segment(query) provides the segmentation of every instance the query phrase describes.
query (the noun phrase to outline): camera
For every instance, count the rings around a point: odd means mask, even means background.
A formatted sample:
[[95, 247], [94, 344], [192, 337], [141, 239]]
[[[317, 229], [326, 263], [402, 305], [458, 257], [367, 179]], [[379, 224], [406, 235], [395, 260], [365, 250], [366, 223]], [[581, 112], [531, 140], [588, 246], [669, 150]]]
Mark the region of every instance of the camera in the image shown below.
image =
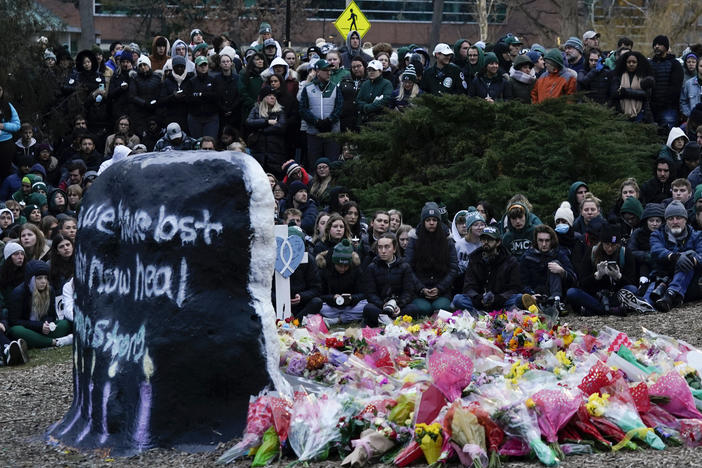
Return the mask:
[[396, 307], [397, 307], [397, 303], [395, 299], [390, 299], [384, 304], [383, 309], [383, 313], [390, 315], [394, 315]]
[[335, 302], [337, 306], [341, 306], [345, 305], [346, 301], [345, 297], [341, 296], [337, 296], [335, 300]]

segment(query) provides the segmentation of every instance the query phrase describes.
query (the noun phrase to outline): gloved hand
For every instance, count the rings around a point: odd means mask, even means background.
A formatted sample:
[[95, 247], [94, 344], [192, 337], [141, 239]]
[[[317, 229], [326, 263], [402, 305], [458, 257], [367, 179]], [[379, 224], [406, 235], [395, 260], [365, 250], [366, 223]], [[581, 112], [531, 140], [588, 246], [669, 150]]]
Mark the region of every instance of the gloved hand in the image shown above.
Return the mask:
[[597, 63], [596, 66], [596, 71], [600, 71], [604, 69], [605, 65], [604, 60], [604, 58], [600, 58]]
[[327, 118], [319, 120], [318, 121], [315, 126], [319, 131], [323, 133], [328, 132], [332, 130], [332, 125], [331, 121]]
[[618, 281], [622, 276], [619, 266], [615, 264], [616, 265], [608, 265], [607, 270], [607, 275], [614, 281]]
[[482, 297], [482, 301], [483, 305], [487, 307], [491, 306], [494, 301], [495, 297], [493, 293], [490, 291], [488, 291], [484, 293]]
[[607, 273], [607, 263], [606, 261], [602, 261], [597, 264], [597, 270], [594, 275], [595, 279], [599, 280], [603, 278]]
[[693, 256], [689, 255], [688, 256], [686, 251], [684, 254], [680, 255], [676, 262], [675, 266], [675, 270], [677, 271], [688, 272], [694, 269], [694, 263]]
[[679, 253], [672, 253], [669, 258], [669, 260], [672, 265], [676, 265], [679, 258], [680, 258], [681, 254]]

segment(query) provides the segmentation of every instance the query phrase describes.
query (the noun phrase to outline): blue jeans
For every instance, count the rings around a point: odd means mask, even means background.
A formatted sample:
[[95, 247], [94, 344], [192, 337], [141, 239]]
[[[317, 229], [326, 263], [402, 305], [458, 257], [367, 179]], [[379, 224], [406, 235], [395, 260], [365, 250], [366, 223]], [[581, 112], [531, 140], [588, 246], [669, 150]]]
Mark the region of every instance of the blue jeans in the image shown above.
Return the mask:
[[[453, 304], [454, 308], [462, 310], [467, 310], [473, 315], [477, 315], [479, 311], [475, 308], [471, 299], [468, 295], [464, 294], [458, 294], [454, 296], [452, 304]], [[514, 294], [506, 301], [502, 308], [509, 310], [518, 307], [523, 307], [521, 300], [522, 294]]]
[[219, 115], [217, 114], [206, 116], [194, 116], [188, 113], [188, 127], [190, 131], [189, 136], [193, 138], [198, 139], [204, 136], [209, 136], [217, 139], [219, 130]]
[[[674, 273], [672, 281], [669, 284], [667, 289], [677, 293], [684, 298], [688, 288], [695, 274], [694, 269], [687, 272], [678, 272]], [[651, 304], [651, 294], [656, 286], [656, 281], [652, 281], [644, 295], [644, 299]]]
[[[577, 288], [570, 288], [567, 292], [567, 299], [570, 304], [576, 308], [576, 312], [581, 306], [591, 313], [599, 315], [603, 315], [605, 311], [604, 307], [600, 300], [581, 289]], [[632, 285], [626, 285], [621, 289], [626, 289], [635, 294], [637, 293], [637, 288]]]

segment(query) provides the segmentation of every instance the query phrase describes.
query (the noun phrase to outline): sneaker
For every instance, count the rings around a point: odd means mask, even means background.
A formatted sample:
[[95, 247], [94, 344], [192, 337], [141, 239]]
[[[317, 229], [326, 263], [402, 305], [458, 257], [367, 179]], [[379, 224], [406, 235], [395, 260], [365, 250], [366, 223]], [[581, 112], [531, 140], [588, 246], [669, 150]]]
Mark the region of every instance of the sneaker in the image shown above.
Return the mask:
[[25, 340], [21, 338], [20, 337], [17, 341], [20, 347], [21, 355], [23, 362], [24, 363], [25, 363], [29, 362], [28, 347], [28, 346]]
[[639, 299], [635, 294], [630, 291], [626, 289], [622, 289], [618, 291], [618, 298], [620, 303], [624, 308], [634, 312], [655, 312], [654, 307], [643, 299]]
[[60, 347], [67, 346], [71, 345], [73, 342], [73, 334], [70, 334], [63, 337], [59, 338], [55, 340], [56, 344], [56, 347]]
[[22, 350], [20, 345], [18, 341], [11, 342], [6, 351], [6, 359], [7, 365], [17, 365], [22, 364], [26, 362], [23, 357]]

